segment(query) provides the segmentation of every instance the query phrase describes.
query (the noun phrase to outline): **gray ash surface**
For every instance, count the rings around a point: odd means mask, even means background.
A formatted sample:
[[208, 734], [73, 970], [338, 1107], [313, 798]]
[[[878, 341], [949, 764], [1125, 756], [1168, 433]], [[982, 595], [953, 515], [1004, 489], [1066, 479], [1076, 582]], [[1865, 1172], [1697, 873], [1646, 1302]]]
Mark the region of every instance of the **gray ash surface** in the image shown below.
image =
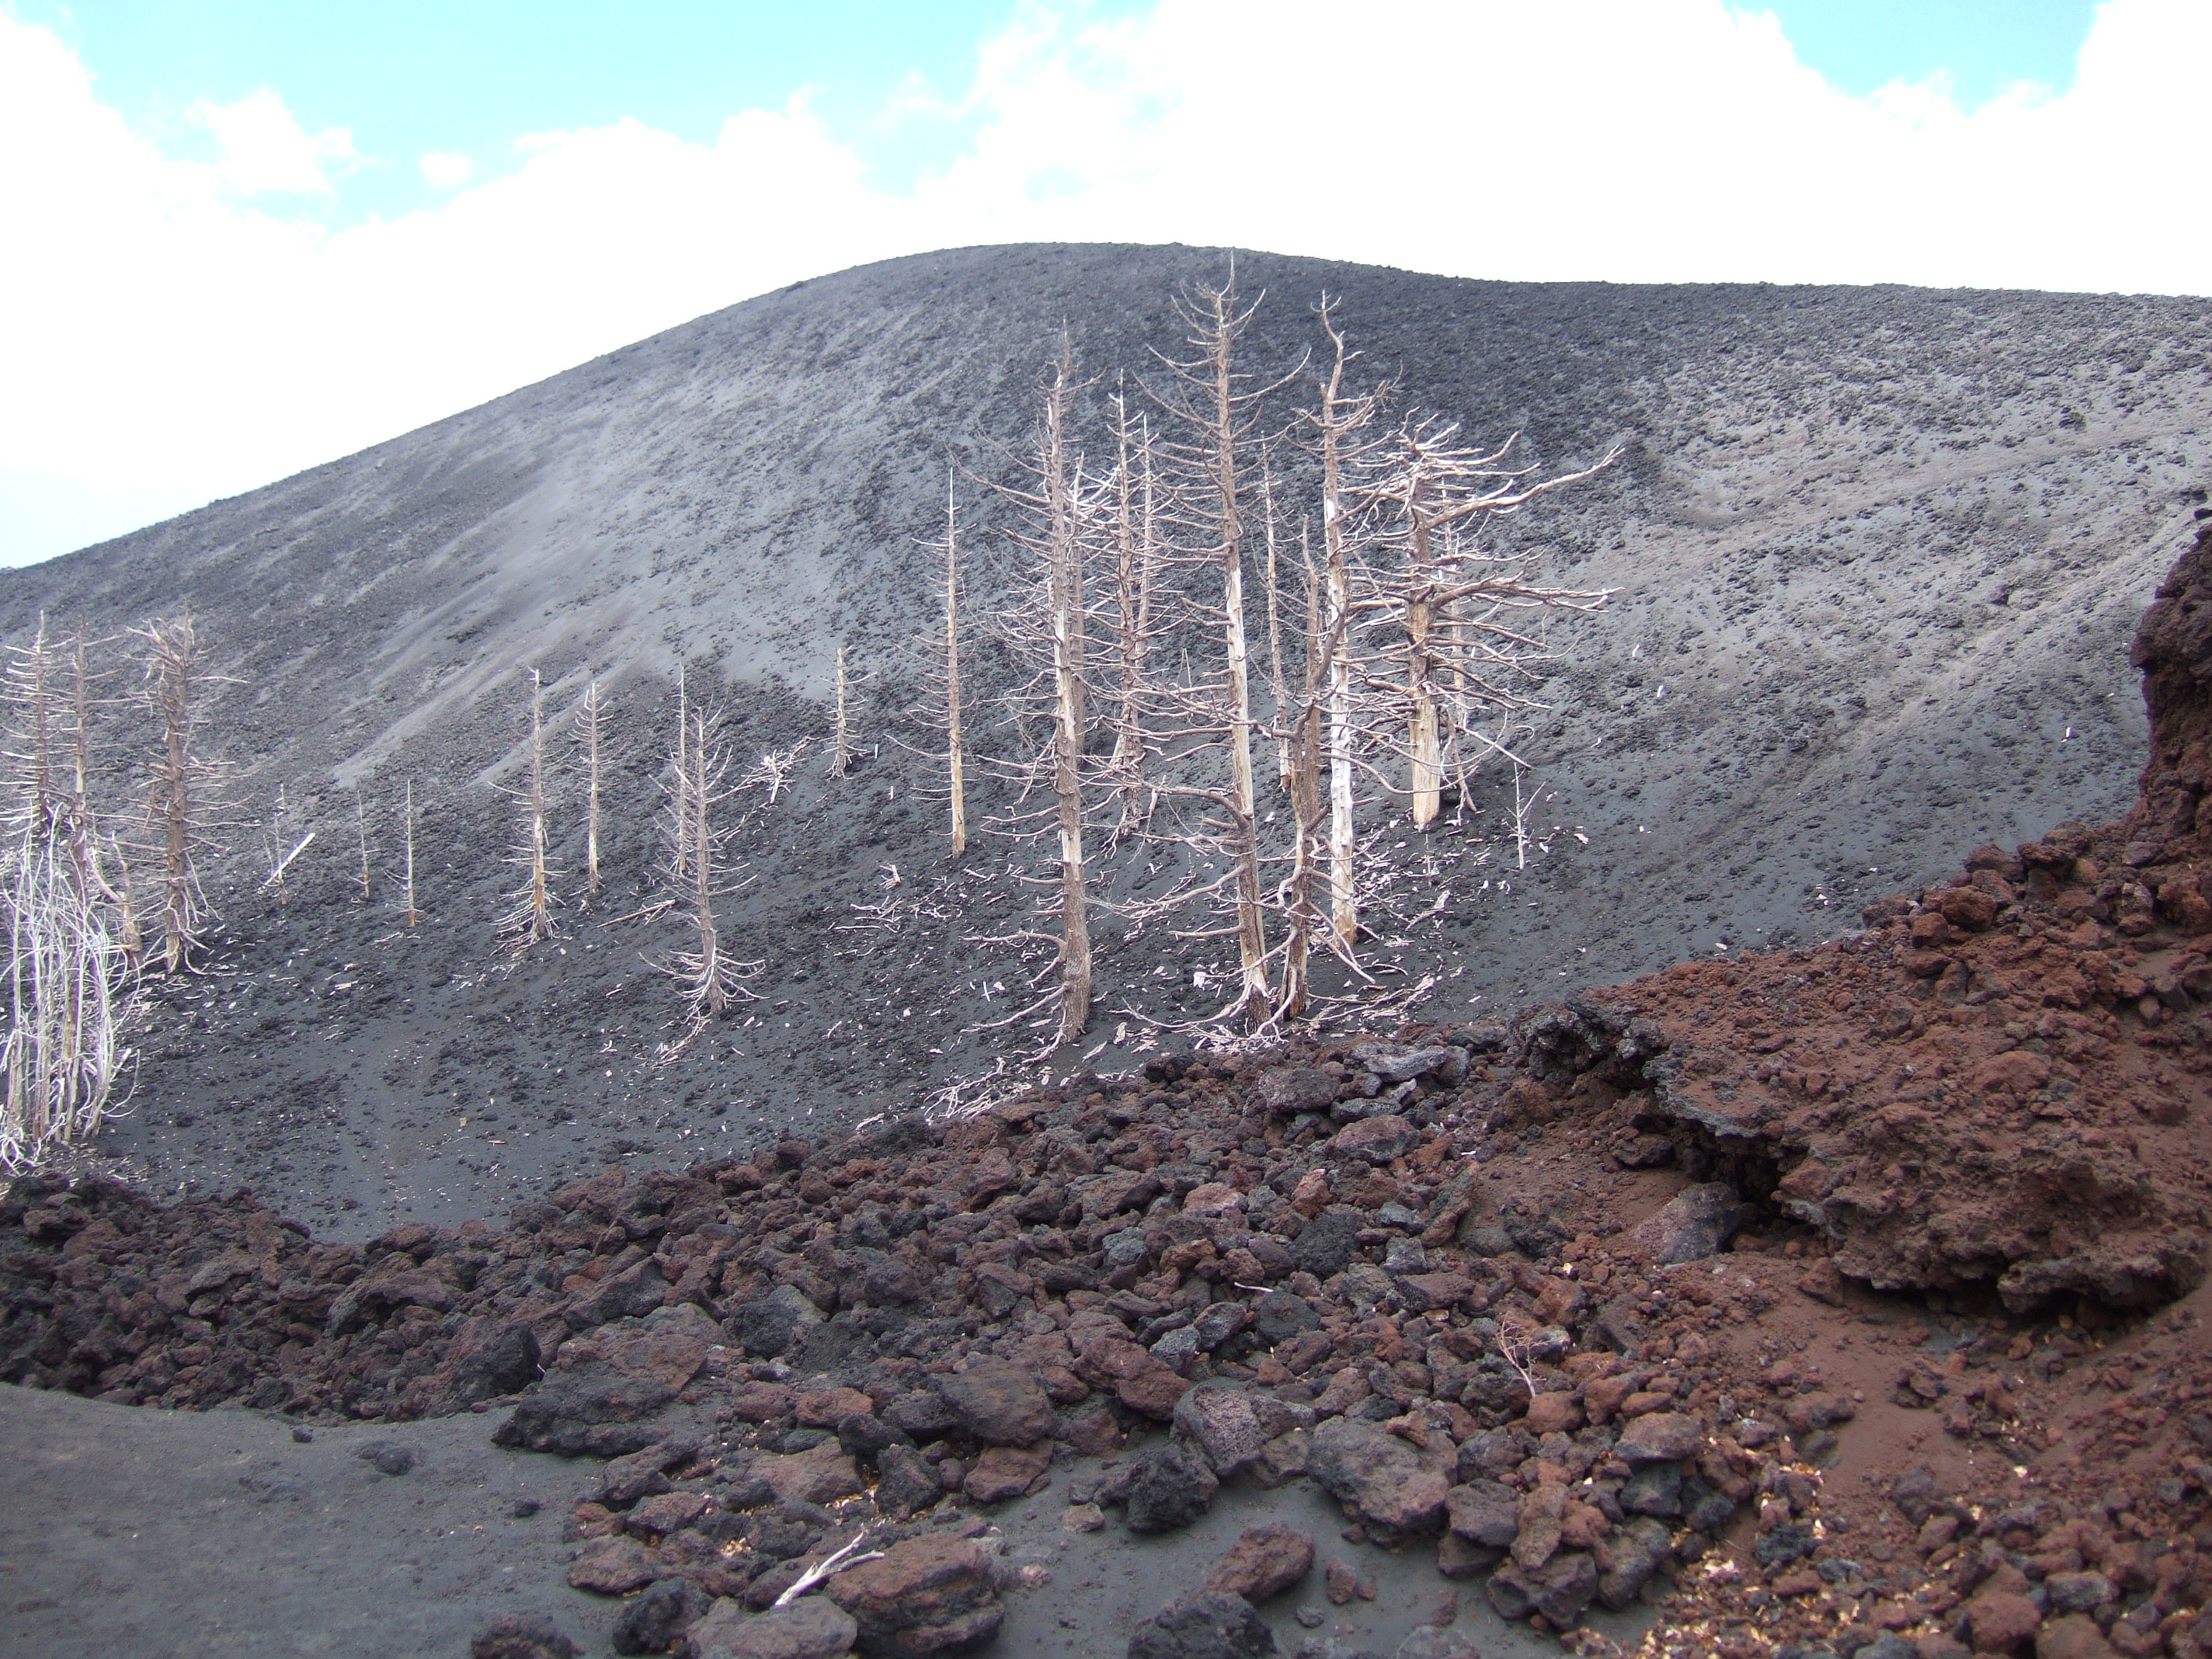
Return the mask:
[[[118, 628], [187, 603], [241, 678], [211, 722], [251, 817], [283, 785], [316, 840], [276, 908], [243, 827], [220, 896], [228, 923], [205, 980], [158, 990], [134, 1097], [93, 1163], [159, 1193], [249, 1188], [337, 1237], [492, 1215], [610, 1158], [665, 1163], [896, 1110], [1007, 1052], [1005, 1036], [969, 1035], [1035, 966], [978, 944], [1018, 902], [1006, 848], [946, 869], [925, 763], [902, 751], [902, 650], [935, 605], [934, 535], [948, 459], [993, 476], [1031, 418], [1034, 381], [1065, 319], [1087, 370], [1140, 369], [1174, 335], [1176, 287], [1224, 273], [1218, 250], [1019, 246], [942, 253], [860, 269], [744, 303], [343, 461], [0, 580], [0, 624]], [[1948, 868], [1957, 849], [2124, 808], [2143, 734], [2124, 652], [2134, 620], [2204, 496], [2207, 306], [2198, 301], [1907, 290], [1483, 283], [1244, 253], [1239, 281], [1268, 295], [1249, 341], [1253, 365], [1290, 367], [1315, 343], [1310, 304], [1327, 289], [1376, 374], [1480, 436], [1519, 429], [1547, 463], [1631, 445], [1608, 479], [1514, 523], [1553, 579], [1620, 589], [1610, 612], [1560, 634], [1535, 756], [1549, 838], [1521, 871], [1492, 793], [1428, 842], [1368, 823], [1411, 872], [1378, 915], [1376, 961], [1442, 981], [1431, 1018], [1502, 1012], [1696, 955], [1831, 935], [1869, 897]], [[729, 708], [740, 754], [827, 732], [830, 660], [842, 641], [864, 674], [862, 766], [835, 784], [816, 769], [739, 838], [751, 880], [723, 914], [763, 1000], [673, 1056], [675, 993], [648, 965], [680, 941], [672, 927], [622, 921], [650, 890], [654, 781], [679, 663]], [[519, 965], [495, 941], [506, 890], [527, 667], [538, 666], [560, 714], [596, 671], [612, 686], [622, 764], [610, 813], [610, 890]], [[1193, 977], [1223, 964], [1206, 946], [1102, 941], [1100, 1069], [1142, 1057], [1117, 1007], [1187, 1018], [1214, 1006]], [[398, 799], [416, 781], [425, 926], [408, 937], [394, 913]], [[355, 787], [367, 797], [380, 877], [370, 904], [350, 894]], [[974, 592], [1004, 580], [1009, 555], [975, 501]], [[582, 857], [574, 775], [563, 775], [554, 828], [571, 878]]]

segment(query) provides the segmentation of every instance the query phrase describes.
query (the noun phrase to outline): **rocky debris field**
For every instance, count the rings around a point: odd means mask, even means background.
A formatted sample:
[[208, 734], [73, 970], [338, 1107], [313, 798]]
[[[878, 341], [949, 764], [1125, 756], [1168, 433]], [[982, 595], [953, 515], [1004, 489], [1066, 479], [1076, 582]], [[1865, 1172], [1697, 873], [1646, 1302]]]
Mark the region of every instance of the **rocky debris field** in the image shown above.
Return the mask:
[[[1658, 1651], [2012, 1652], [2033, 1638], [2062, 1652], [2192, 1655], [2212, 1423], [2198, 1295], [2148, 1319], [2084, 1294], [2007, 1306], [1988, 1277], [1953, 1286], [1940, 1315], [1847, 1276], [1850, 1242], [1724, 1178], [1703, 1131], [1603, 1082], [1624, 1045], [1579, 1072], [1553, 1039], [1565, 1012], [1519, 1030], [1405, 1028], [1388, 1038], [1159, 1060], [1142, 1079], [1087, 1079], [947, 1125], [919, 1121], [667, 1176], [608, 1170], [489, 1228], [403, 1229], [365, 1246], [321, 1246], [244, 1198], [157, 1207], [112, 1185], [21, 1182], [6, 1203], [7, 1377], [123, 1401], [255, 1404], [300, 1420], [395, 1420], [481, 1406], [498, 1444], [605, 1462], [597, 1491], [568, 1517], [572, 1586], [624, 1601], [616, 1650], [659, 1651], [684, 1635], [697, 1655], [943, 1651], [988, 1638], [1011, 1599], [1046, 1593], [993, 1554], [993, 1512], [1060, 1480], [1068, 1528], [1170, 1533], [1200, 1518], [1225, 1488], [1316, 1484], [1342, 1508], [1340, 1538], [1255, 1528], [1223, 1555], [1212, 1598], [1185, 1598], [1117, 1639], [1139, 1655], [1277, 1651], [1240, 1612], [1318, 1573], [1329, 1597], [1357, 1598], [1370, 1551], [1415, 1553], [1504, 1616], [1579, 1638], [1589, 1612], [1654, 1605]], [[1930, 985], [1903, 938], [1871, 932], [1846, 953], [1911, 997]], [[779, 1611], [776, 1598], [864, 1532], [864, 1562]], [[1737, 964], [1747, 1000], [1800, 976], [1814, 952]], [[1400, 1651], [1450, 1653], [1440, 1625]], [[672, 1433], [667, 1413], [686, 1407], [711, 1430]]]

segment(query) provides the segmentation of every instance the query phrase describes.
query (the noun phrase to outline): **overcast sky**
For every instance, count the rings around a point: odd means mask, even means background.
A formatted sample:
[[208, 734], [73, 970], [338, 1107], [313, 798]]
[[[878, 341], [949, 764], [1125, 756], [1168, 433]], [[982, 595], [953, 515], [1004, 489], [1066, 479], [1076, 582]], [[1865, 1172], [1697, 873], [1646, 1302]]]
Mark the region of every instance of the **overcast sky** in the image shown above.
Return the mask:
[[2212, 294], [2198, 83], [2212, 53], [2212, 0], [951, 0], [757, 4], [730, 0], [389, 0], [371, 8], [267, 0], [0, 1], [0, 564], [47, 557], [335, 458], [767, 289], [866, 260], [943, 246], [1042, 239], [1228, 244], [1496, 278], [1875, 283]]

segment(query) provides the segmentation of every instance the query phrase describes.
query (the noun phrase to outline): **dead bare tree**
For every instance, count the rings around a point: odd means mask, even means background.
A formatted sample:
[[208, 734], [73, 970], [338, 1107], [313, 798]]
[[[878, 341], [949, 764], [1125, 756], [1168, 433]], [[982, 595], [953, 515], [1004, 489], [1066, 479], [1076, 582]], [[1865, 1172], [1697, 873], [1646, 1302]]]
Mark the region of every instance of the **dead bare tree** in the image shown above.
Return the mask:
[[1148, 424], [1139, 416], [1133, 448], [1126, 393], [1118, 390], [1113, 399], [1117, 460], [1112, 480], [1115, 622], [1120, 673], [1113, 752], [1109, 768], [1117, 777], [1121, 805], [1118, 830], [1129, 830], [1142, 822], [1147, 759], [1152, 744], [1145, 723], [1150, 648], [1154, 636], [1153, 599], [1160, 570], [1152, 454]]
[[410, 778], [405, 786], [404, 809], [404, 904], [407, 927], [412, 931], [418, 924], [418, 909], [416, 888], [415, 829], [416, 814], [412, 797], [412, 781]]
[[664, 789], [663, 839], [666, 857], [665, 880], [671, 900], [684, 911], [695, 944], [670, 956], [663, 969], [678, 979], [695, 1022], [720, 1017], [735, 996], [744, 995], [741, 981], [756, 964], [739, 964], [723, 949], [714, 910], [715, 900], [733, 890], [723, 863], [731, 829], [715, 817], [734, 792], [726, 786], [729, 753], [714, 741], [717, 720], [705, 709], [695, 708], [689, 712], [690, 726], [672, 755]]
[[965, 854], [967, 835], [960, 652], [959, 576], [957, 515], [952, 476], [948, 472], [945, 588], [945, 611], [943, 685], [950, 830], [954, 860]]
[[519, 954], [554, 934], [552, 910], [556, 902], [548, 853], [542, 678], [538, 669], [530, 669], [531, 703], [527, 782], [520, 787], [503, 790], [522, 805], [520, 835], [508, 861], [525, 872], [522, 885], [511, 895], [514, 906], [502, 920], [501, 930]]
[[843, 777], [849, 769], [854, 754], [849, 739], [848, 678], [845, 647], [841, 645], [836, 649], [835, 668], [835, 718], [832, 744], [826, 770], [833, 777]]
[[1462, 730], [1474, 709], [1512, 710], [1533, 707], [1526, 690], [1528, 665], [1548, 653], [1522, 620], [1532, 611], [1590, 611], [1606, 604], [1608, 592], [1548, 587], [1532, 580], [1533, 554], [1484, 551], [1479, 532], [1487, 520], [1509, 515], [1542, 496], [1596, 476], [1617, 459], [1619, 449], [1577, 471], [1540, 478], [1534, 466], [1510, 465], [1517, 435], [1489, 450], [1459, 445], [1455, 424], [1410, 421], [1395, 434], [1390, 467], [1372, 486], [1374, 496], [1393, 510], [1376, 540], [1385, 557], [1371, 564], [1354, 609], [1395, 623], [1398, 637], [1385, 653], [1397, 660], [1401, 693], [1407, 794], [1413, 826], [1426, 831], [1437, 818], [1446, 766], [1446, 732]]
[[311, 830], [295, 844], [289, 844], [289, 821], [290, 811], [286, 789], [281, 783], [264, 830], [264, 854], [270, 870], [259, 890], [274, 890], [280, 908], [287, 908], [289, 896], [285, 878], [288, 868], [314, 839], [315, 832]]
[[[1053, 931], [1024, 927], [995, 942], [1046, 941], [1055, 945], [1056, 988], [994, 1024], [1012, 1024], [1057, 1004], [1054, 1023], [1059, 1042], [1075, 1042], [1089, 1024], [1093, 981], [1090, 920], [1090, 876], [1085, 851], [1086, 793], [1094, 773], [1089, 757], [1092, 716], [1089, 695], [1090, 565], [1099, 514], [1071, 432], [1071, 403], [1078, 391], [1070, 343], [1063, 337], [1060, 354], [1043, 389], [1034, 448], [1024, 484], [999, 486], [1022, 521], [1012, 538], [1031, 560], [1034, 577], [1030, 593], [997, 619], [1016, 660], [1030, 665], [1033, 678], [1010, 697], [1016, 729], [1033, 731], [1040, 715], [1047, 735], [1007, 768], [1020, 791], [1016, 804], [990, 826], [995, 833], [1026, 839], [1051, 835], [1058, 849]], [[1028, 805], [1031, 792], [1049, 792], [1052, 805], [1043, 811]]]
[[604, 699], [599, 682], [592, 676], [575, 718], [577, 739], [582, 747], [586, 775], [586, 817], [584, 891], [587, 897], [597, 894], [601, 885], [600, 847]]
[[1355, 355], [1334, 318], [1334, 302], [1324, 295], [1316, 310], [1333, 356], [1317, 406], [1305, 414], [1321, 470], [1321, 516], [1323, 547], [1322, 622], [1328, 642], [1325, 668], [1327, 690], [1325, 744], [1328, 775], [1328, 848], [1331, 936], [1336, 950], [1348, 959], [1359, 938], [1354, 752], [1358, 742], [1350, 634], [1352, 618], [1351, 570], [1358, 557], [1351, 489], [1358, 487], [1374, 447], [1366, 435], [1379, 408], [1379, 392], [1354, 393], [1346, 385], [1346, 371]]
[[1300, 548], [1305, 574], [1303, 672], [1295, 703], [1279, 713], [1287, 769], [1293, 834], [1291, 871], [1283, 896], [1285, 937], [1280, 987], [1273, 1018], [1285, 1024], [1304, 1017], [1310, 996], [1310, 963], [1315, 940], [1328, 942], [1327, 924], [1316, 891], [1322, 851], [1322, 795], [1321, 778], [1324, 746], [1324, 718], [1338, 645], [1334, 631], [1324, 624], [1321, 580], [1311, 559], [1308, 532], [1301, 526]]
[[1276, 735], [1279, 784], [1287, 791], [1292, 785], [1289, 706], [1282, 659], [1277, 544], [1278, 529], [1272, 465], [1263, 459], [1261, 474], [1262, 514], [1265, 530], [1266, 562], [1265, 571], [1267, 617], [1269, 642], [1269, 671]]
[[895, 729], [890, 740], [898, 747], [943, 768], [942, 784], [925, 783], [921, 793], [931, 796], [941, 790], [947, 805], [951, 858], [956, 862], [966, 854], [969, 830], [967, 803], [968, 761], [963, 672], [963, 629], [959, 540], [955, 491], [958, 470], [948, 467], [945, 535], [941, 538], [918, 544], [943, 556], [943, 626], [925, 632], [908, 647], [921, 691], [906, 713], [915, 723], [938, 734], [942, 744], [916, 745]]
[[1183, 605], [1195, 622], [1218, 629], [1224, 653], [1219, 672], [1184, 679], [1164, 695], [1181, 756], [1216, 749], [1225, 756], [1226, 786], [1203, 782], [1154, 786], [1152, 793], [1200, 799], [1218, 816], [1179, 838], [1203, 866], [1218, 851], [1228, 867], [1206, 890], [1224, 896], [1231, 920], [1224, 929], [1237, 939], [1239, 988], [1221, 1017], [1256, 1030], [1273, 1017], [1273, 1000], [1252, 757], [1255, 728], [1244, 586], [1244, 498], [1261, 404], [1290, 378], [1260, 386], [1237, 365], [1237, 346], [1255, 309], [1238, 300], [1232, 282], [1200, 289], [1176, 305], [1194, 356], [1161, 358], [1172, 379], [1161, 401], [1181, 433], [1166, 448], [1176, 522], [1190, 543], [1181, 558], [1208, 566], [1219, 580], [1218, 604], [1182, 592]]
[[366, 904], [373, 901], [370, 848], [367, 832], [365, 798], [357, 787], [356, 793], [359, 886], [362, 902]]
[[164, 971], [173, 974], [188, 971], [215, 918], [198, 873], [202, 858], [221, 852], [215, 840], [226, 769], [203, 756], [196, 744], [207, 705], [225, 678], [210, 668], [195, 625], [188, 613], [173, 620], [155, 620], [131, 633], [147, 647], [143, 677], [148, 699], [161, 728], [160, 745], [152, 759], [146, 818], [161, 866], [161, 954]]

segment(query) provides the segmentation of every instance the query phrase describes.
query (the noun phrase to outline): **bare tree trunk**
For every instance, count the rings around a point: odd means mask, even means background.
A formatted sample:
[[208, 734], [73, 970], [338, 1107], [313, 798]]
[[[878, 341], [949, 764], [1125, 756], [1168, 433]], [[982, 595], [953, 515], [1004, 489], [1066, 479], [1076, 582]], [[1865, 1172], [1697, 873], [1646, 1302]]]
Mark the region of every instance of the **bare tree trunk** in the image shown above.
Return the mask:
[[365, 801], [357, 791], [356, 797], [356, 810], [359, 858], [359, 880], [362, 902], [368, 904], [372, 899], [370, 854], [366, 830]]
[[1262, 491], [1266, 532], [1267, 612], [1270, 652], [1270, 674], [1277, 737], [1279, 782], [1286, 791], [1291, 787], [1291, 749], [1285, 681], [1282, 666], [1277, 546], [1277, 524], [1272, 494], [1272, 466], [1263, 463]]
[[1350, 353], [1323, 301], [1320, 319], [1334, 349], [1331, 372], [1323, 392], [1317, 424], [1322, 475], [1322, 514], [1326, 567], [1326, 628], [1330, 642], [1327, 690], [1331, 920], [1336, 949], [1348, 956], [1356, 945], [1358, 933], [1352, 757], [1354, 739], [1351, 672], [1351, 600], [1346, 549], [1348, 527], [1344, 487], [1345, 448], [1371, 408], [1371, 399], [1346, 398], [1343, 378]]
[[586, 763], [586, 827], [585, 890], [587, 895], [597, 894], [602, 883], [599, 866], [602, 767], [601, 729], [604, 699], [595, 676], [589, 682], [581, 712]]
[[[719, 1018], [728, 1002], [714, 908], [716, 883], [713, 856], [715, 842], [709, 819], [710, 784], [707, 749], [706, 720], [703, 713], [694, 715], [695, 733], [690, 771], [692, 781], [691, 794], [696, 817], [692, 837], [694, 864], [692, 896], [698, 939], [700, 1005], [707, 1015]], [[840, 651], [840, 683], [842, 686], [842, 654]]]
[[[690, 738], [687, 671], [679, 664], [678, 678], [678, 732], [675, 750], [678, 787], [688, 789], [690, 771], [683, 758], [687, 754]], [[687, 793], [676, 802], [672, 854], [679, 876], [688, 864], [694, 817]]]
[[1431, 555], [1431, 527], [1422, 514], [1417, 492], [1407, 502], [1411, 527], [1405, 586], [1403, 623], [1406, 636], [1409, 806], [1413, 828], [1425, 831], [1431, 827], [1440, 809], [1440, 788], [1443, 771], [1437, 690], [1437, 667], [1435, 644], [1436, 581]]
[[419, 924], [415, 873], [415, 814], [412, 800], [412, 782], [410, 778], [405, 785], [404, 808], [404, 874], [406, 921], [410, 931]]
[[1070, 472], [1065, 421], [1073, 368], [1064, 340], [1061, 362], [1045, 405], [1045, 485], [1051, 561], [1050, 594], [1055, 713], [1053, 775], [1060, 857], [1061, 915], [1061, 992], [1059, 1033], [1063, 1042], [1079, 1039], [1088, 1025], [1094, 977], [1087, 909], [1088, 890], [1083, 833], [1082, 766], [1085, 745], [1085, 614], [1083, 550]]
[[155, 621], [134, 633], [149, 647], [145, 671], [151, 702], [161, 726], [161, 741], [154, 762], [148, 810], [161, 859], [162, 955], [164, 970], [173, 974], [189, 970], [193, 954], [204, 947], [204, 931], [213, 918], [198, 880], [198, 854], [211, 848], [210, 817], [218, 774], [194, 751], [193, 737], [216, 679], [205, 665], [194, 625], [188, 615], [173, 621]]
[[1236, 1008], [1255, 1029], [1268, 1018], [1272, 997], [1267, 966], [1251, 750], [1252, 720], [1242, 560], [1243, 536], [1238, 469], [1239, 410], [1234, 369], [1234, 349], [1241, 323], [1231, 290], [1209, 289], [1202, 295], [1209, 311], [1200, 321], [1213, 404], [1203, 442], [1214, 495], [1213, 513], [1223, 585], [1229, 704], [1231, 849], [1233, 857], [1242, 990]]
[[729, 797], [722, 784], [727, 772], [727, 752], [709, 746], [718, 718], [704, 708], [692, 707], [670, 763], [672, 775], [665, 786], [667, 802], [661, 822], [669, 857], [665, 870], [666, 900], [654, 908], [654, 915], [673, 904], [681, 907], [691, 929], [696, 948], [672, 953], [661, 969], [679, 980], [696, 1030], [708, 1019], [721, 1015], [741, 990], [742, 966], [722, 955], [714, 902], [726, 890], [719, 861], [728, 833], [714, 823], [714, 809]]
[[1322, 753], [1322, 710], [1329, 684], [1331, 662], [1322, 617], [1321, 586], [1302, 526], [1301, 551], [1305, 567], [1305, 644], [1302, 696], [1286, 725], [1291, 799], [1295, 838], [1286, 909], [1288, 928], [1276, 1018], [1287, 1022], [1302, 1017], [1309, 997], [1310, 945], [1323, 925], [1315, 891], [1322, 817], [1320, 773]]
[[950, 824], [953, 859], [963, 857], [968, 844], [965, 794], [965, 760], [962, 723], [959, 638], [959, 600], [957, 518], [951, 472], [948, 472], [946, 531], [945, 673]]
[[1137, 507], [1126, 401], [1119, 393], [1115, 398], [1118, 462], [1115, 475], [1115, 586], [1121, 672], [1120, 696], [1111, 769], [1121, 781], [1121, 826], [1125, 829], [1141, 820], [1146, 749], [1143, 705], [1153, 589], [1157, 577], [1158, 550], [1155, 536], [1154, 492], [1149, 433], [1140, 433], [1139, 446], [1142, 459], [1141, 510]]
[[144, 952], [144, 938], [136, 916], [132, 883], [127, 856], [118, 838], [111, 836], [110, 848], [116, 859], [120, 884], [114, 898], [118, 914], [118, 941], [127, 969], [136, 973]]
[[531, 672], [532, 693], [529, 782], [520, 793], [525, 813], [522, 843], [514, 859], [526, 872], [525, 884], [515, 896], [518, 905], [507, 918], [507, 929], [519, 951], [550, 937], [554, 930], [550, 913], [555, 899], [550, 883], [544, 777], [544, 743], [541, 674], [535, 667]]
[[842, 777], [847, 774], [853, 756], [849, 742], [848, 708], [848, 683], [845, 647], [841, 645], [837, 649], [836, 658], [836, 697], [834, 739], [827, 769], [830, 776]]
[[73, 781], [70, 807], [72, 860], [83, 888], [114, 903], [118, 896], [107, 882], [101, 867], [97, 821], [89, 802], [88, 751], [93, 707], [91, 687], [93, 677], [88, 668], [88, 641], [82, 625], [75, 636], [71, 654]]

